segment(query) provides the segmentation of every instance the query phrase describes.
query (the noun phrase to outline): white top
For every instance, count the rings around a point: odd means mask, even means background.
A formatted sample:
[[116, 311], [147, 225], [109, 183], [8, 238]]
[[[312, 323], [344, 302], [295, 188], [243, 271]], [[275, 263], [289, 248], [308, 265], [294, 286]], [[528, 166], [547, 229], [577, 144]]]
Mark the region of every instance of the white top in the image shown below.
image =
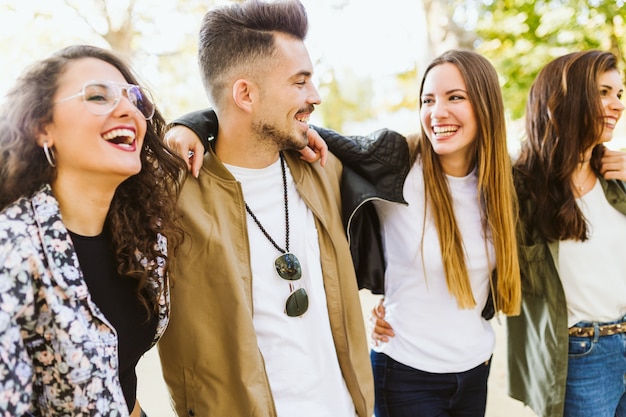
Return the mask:
[[[423, 232], [425, 203], [422, 165], [418, 160], [411, 169], [404, 185], [403, 192], [409, 206], [381, 201], [374, 202], [380, 218], [386, 260], [385, 283], [385, 298], [386, 318], [396, 333], [388, 343], [382, 343], [372, 349], [386, 354], [399, 362], [419, 370], [435, 373], [456, 373], [472, 369], [491, 357], [495, 344], [495, 336], [490, 324], [480, 316], [489, 295], [489, 276], [494, 267], [495, 257], [492, 243], [485, 241], [482, 230], [481, 215], [478, 204], [477, 179], [475, 172], [462, 178], [448, 176], [455, 214], [466, 251], [466, 261], [472, 289], [477, 305], [472, 309], [459, 309], [456, 299], [448, 290], [444, 273], [438, 235], [432, 217], [427, 213], [426, 227]], [[487, 250], [492, 261], [488, 263]], [[422, 258], [422, 232], [424, 245]]]
[[626, 217], [610, 205], [607, 200], [600, 183], [596, 180], [594, 187], [586, 194], [576, 201], [587, 221], [589, 237], [585, 242], [569, 240], [559, 242], [559, 271], [567, 302], [569, 328], [580, 321], [592, 321], [605, 322], [617, 320], [626, 314], [626, 253], [624, 249], [624, 238], [626, 234]]
[[[253, 285], [254, 324], [260, 350], [263, 356], [268, 377], [279, 417], [355, 416], [355, 408], [342, 376], [332, 338], [322, 276], [318, 236], [313, 215], [299, 195], [287, 165], [287, 174], [290, 236], [289, 251], [299, 259], [302, 267], [302, 278], [294, 283], [295, 288], [304, 287], [309, 295], [309, 309], [302, 317], [288, 317], [285, 312], [285, 303], [290, 293], [289, 282], [279, 277], [274, 268], [274, 259], [281, 254], [264, 235], [251, 217], [247, 214], [247, 226], [250, 244]], [[249, 169], [225, 165], [241, 184], [245, 201], [262, 225], [279, 247], [285, 249], [285, 223], [283, 183], [280, 160], [265, 169]]]

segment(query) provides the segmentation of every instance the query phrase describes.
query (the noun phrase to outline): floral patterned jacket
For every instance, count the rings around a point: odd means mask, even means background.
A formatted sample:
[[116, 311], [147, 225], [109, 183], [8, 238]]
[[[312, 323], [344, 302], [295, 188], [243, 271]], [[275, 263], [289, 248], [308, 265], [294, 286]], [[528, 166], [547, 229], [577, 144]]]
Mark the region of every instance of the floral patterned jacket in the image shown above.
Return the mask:
[[[22, 198], [0, 212], [0, 416], [129, 416], [118, 376], [117, 333], [91, 299], [70, 237], [62, 222], [58, 204], [49, 186], [45, 185], [29, 198]], [[169, 292], [161, 297], [159, 304], [159, 322], [154, 343], [160, 338], [168, 322]]]

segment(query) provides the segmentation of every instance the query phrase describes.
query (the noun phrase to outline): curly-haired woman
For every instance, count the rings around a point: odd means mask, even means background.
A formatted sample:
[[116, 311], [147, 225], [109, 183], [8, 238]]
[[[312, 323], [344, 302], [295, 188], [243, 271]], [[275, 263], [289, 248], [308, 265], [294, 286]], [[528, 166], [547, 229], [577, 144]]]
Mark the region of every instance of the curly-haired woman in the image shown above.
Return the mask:
[[130, 68], [113, 53], [96, 47], [76, 45], [61, 50], [29, 67], [12, 88], [0, 113], [0, 339], [0, 415], [42, 415], [137, 416], [144, 415], [136, 401], [136, 365], [140, 357], [158, 340], [168, 321], [167, 243], [171, 247], [182, 235], [173, 224], [178, 183], [186, 162], [167, 151], [162, 142], [164, 120], [156, 109], [147, 90], [139, 85]]

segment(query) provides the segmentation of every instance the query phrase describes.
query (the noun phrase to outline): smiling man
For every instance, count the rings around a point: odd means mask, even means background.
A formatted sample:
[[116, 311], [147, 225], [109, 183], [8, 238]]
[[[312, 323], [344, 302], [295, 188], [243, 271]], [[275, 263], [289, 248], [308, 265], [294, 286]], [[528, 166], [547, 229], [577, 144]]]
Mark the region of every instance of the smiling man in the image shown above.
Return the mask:
[[313, 68], [304, 40], [308, 27], [306, 12], [299, 1], [249, 2], [211, 9], [205, 16], [199, 38], [199, 63], [205, 87], [219, 120], [219, 128], [204, 159], [199, 176], [188, 176], [178, 202], [183, 212], [181, 224], [189, 236], [176, 254], [170, 325], [159, 347], [164, 375], [178, 416], [305, 416], [370, 417], [373, 409], [373, 383], [355, 274], [341, 218], [339, 187], [341, 164], [330, 155], [325, 168], [301, 160], [298, 152], [308, 144], [308, 119], [321, 100], [311, 80]]

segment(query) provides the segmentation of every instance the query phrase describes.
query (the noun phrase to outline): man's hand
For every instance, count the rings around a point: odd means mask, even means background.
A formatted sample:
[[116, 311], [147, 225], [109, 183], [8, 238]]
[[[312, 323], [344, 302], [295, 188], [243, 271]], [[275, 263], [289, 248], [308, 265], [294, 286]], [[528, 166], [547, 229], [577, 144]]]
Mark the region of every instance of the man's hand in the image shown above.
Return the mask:
[[196, 135], [194, 131], [182, 125], [175, 125], [167, 131], [164, 138], [164, 142], [172, 151], [176, 153], [187, 162], [187, 167], [195, 178], [197, 178], [203, 162], [203, 157], [205, 150], [200, 138]]
[[374, 345], [377, 346], [382, 342], [388, 342], [390, 337], [394, 337], [395, 334], [390, 324], [384, 319], [385, 315], [384, 298], [381, 298], [376, 306], [374, 306], [369, 318], [369, 324], [371, 340]]

